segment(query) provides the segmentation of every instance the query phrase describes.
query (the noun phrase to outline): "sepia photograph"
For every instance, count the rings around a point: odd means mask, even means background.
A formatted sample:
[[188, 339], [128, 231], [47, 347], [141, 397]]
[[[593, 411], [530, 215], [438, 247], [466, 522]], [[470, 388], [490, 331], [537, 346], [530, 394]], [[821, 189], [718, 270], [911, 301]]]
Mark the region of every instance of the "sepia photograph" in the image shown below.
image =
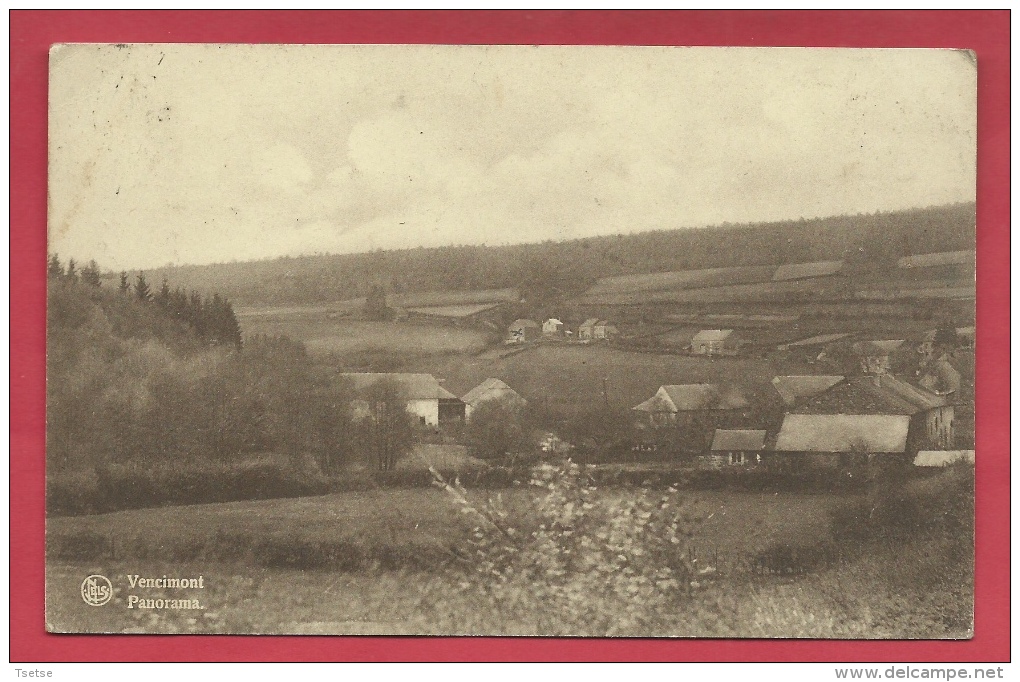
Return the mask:
[[937, 49], [460, 45], [66, 44], [49, 51], [46, 315], [45, 623], [50, 633], [961, 640], [974, 637], [975, 396], [978, 61], [971, 50]]

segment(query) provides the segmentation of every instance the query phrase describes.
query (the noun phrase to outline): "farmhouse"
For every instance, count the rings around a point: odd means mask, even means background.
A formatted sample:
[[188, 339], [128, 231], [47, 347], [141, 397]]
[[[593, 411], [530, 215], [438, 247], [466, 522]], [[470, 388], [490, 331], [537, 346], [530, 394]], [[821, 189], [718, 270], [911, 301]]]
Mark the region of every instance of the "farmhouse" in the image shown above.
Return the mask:
[[777, 282], [807, 279], [822, 277], [833, 276], [841, 273], [844, 267], [844, 261], [824, 261], [781, 265], [773, 276], [772, 280]]
[[683, 436], [683, 448], [703, 452], [710, 445], [715, 429], [738, 426], [748, 417], [744, 410], [749, 407], [749, 403], [740, 390], [713, 384], [686, 384], [682, 385], [662, 385], [651, 398], [632, 408], [638, 415], [636, 426], [640, 429]]
[[594, 339], [609, 339], [618, 334], [619, 330], [615, 326], [604, 320], [600, 320], [594, 327]]
[[904, 340], [879, 340], [875, 341], [861, 341], [853, 344], [852, 350], [859, 360], [861, 371], [866, 374], [879, 375], [888, 374], [892, 368], [890, 357], [892, 353], [904, 344]]
[[691, 342], [691, 350], [692, 354], [709, 356], [722, 355], [736, 355], [739, 343], [737, 336], [731, 328], [724, 330], [703, 330], [696, 333]]
[[907, 451], [910, 417], [905, 415], [811, 414], [787, 414], [778, 435], [774, 453], [766, 453], [765, 460], [769, 465], [792, 469], [813, 468], [833, 468], [839, 466], [856, 466], [866, 463], [869, 455], [902, 455]]
[[526, 405], [527, 401], [500, 379], [488, 378], [463, 396], [461, 400], [465, 405], [465, 419], [470, 420], [473, 411], [481, 404], [491, 401], [503, 401], [509, 404], [522, 407]]
[[564, 329], [564, 323], [556, 318], [549, 318], [542, 324], [542, 333], [545, 335], [557, 335], [562, 333]]
[[435, 427], [454, 422], [463, 420], [465, 416], [465, 405], [459, 398], [442, 387], [432, 374], [384, 373], [343, 373], [338, 376], [351, 384], [357, 397], [353, 402], [356, 417], [364, 418], [370, 414], [370, 402], [373, 391], [395, 390], [406, 404], [407, 412], [417, 417], [421, 425]]
[[945, 396], [940, 396], [912, 385], [891, 375], [852, 378], [836, 385], [832, 388], [808, 400], [793, 410], [794, 414], [839, 417], [860, 415], [877, 416], [906, 416], [909, 429], [903, 451], [911, 454], [928, 449], [950, 449], [953, 444], [954, 407]]
[[527, 319], [517, 319], [508, 327], [508, 343], [524, 343], [532, 341], [536, 339], [541, 328], [537, 322]]
[[844, 376], [812, 375], [803, 375], [801, 376], [777, 376], [772, 379], [772, 383], [785, 405], [791, 407], [802, 401], [823, 393], [844, 380]]
[[588, 318], [578, 327], [578, 340], [591, 340], [595, 338], [595, 326], [600, 321], [596, 318]]
[[958, 463], [965, 462], [973, 465], [975, 462], [975, 454], [974, 450], [949, 450], [945, 451], [926, 450], [918, 452], [912, 464], [919, 467], [943, 467]]
[[728, 465], [741, 465], [754, 464], [758, 462], [765, 443], [766, 430], [716, 429], [713, 439], [710, 454], [704, 458], [704, 463], [711, 468], [718, 468]]

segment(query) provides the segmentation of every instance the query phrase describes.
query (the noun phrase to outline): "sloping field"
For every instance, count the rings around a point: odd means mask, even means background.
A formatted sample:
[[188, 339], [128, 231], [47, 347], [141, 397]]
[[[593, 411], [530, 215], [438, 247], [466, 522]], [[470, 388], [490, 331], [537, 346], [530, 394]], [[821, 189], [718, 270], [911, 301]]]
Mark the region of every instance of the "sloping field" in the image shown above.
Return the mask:
[[431, 353], [474, 353], [486, 347], [489, 339], [484, 332], [473, 329], [410, 322], [382, 322], [334, 319], [310, 316], [289, 316], [274, 318], [249, 316], [239, 319], [244, 334], [284, 335], [303, 342], [312, 355], [347, 354], [370, 352], [386, 352], [414, 356]]
[[411, 308], [405, 309], [410, 313], [447, 318], [459, 318], [468, 317], [497, 307], [500, 303], [485, 303], [481, 304], [452, 305]]
[[780, 282], [769, 282], [700, 288], [622, 293], [584, 294], [575, 303], [591, 305], [629, 305], [649, 303], [735, 303], [780, 302], [822, 299], [845, 296], [848, 292], [848, 283], [834, 278], [821, 278], [812, 280], [800, 280]]
[[753, 266], [747, 267], [718, 268], [686, 271], [680, 271], [618, 276], [600, 279], [585, 295], [597, 296], [607, 294], [621, 294], [648, 291], [700, 288], [769, 281], [776, 268], [772, 266]]
[[473, 304], [512, 302], [520, 301], [520, 292], [516, 289], [509, 288], [505, 289], [494, 289], [459, 291], [425, 292], [417, 293], [396, 294], [387, 296], [387, 305], [408, 308], [414, 307], [455, 306]]

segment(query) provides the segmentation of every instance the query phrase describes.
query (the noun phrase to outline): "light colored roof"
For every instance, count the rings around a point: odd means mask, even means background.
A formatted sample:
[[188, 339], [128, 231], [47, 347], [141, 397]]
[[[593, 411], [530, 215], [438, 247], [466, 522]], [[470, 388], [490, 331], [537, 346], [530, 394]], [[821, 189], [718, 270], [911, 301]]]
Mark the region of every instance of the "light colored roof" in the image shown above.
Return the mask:
[[518, 319], [511, 324], [509, 328], [512, 329], [519, 329], [523, 328], [536, 327], [541, 326], [536, 322], [529, 319]]
[[801, 399], [813, 397], [825, 391], [844, 380], [844, 376], [814, 375], [807, 375], [803, 376], [777, 376], [771, 381], [785, 404], [791, 405]]
[[829, 276], [837, 274], [843, 269], [843, 261], [825, 261], [782, 265], [776, 271], [773, 277], [773, 281], [782, 281]]
[[901, 257], [898, 261], [898, 268], [912, 268], [962, 264], [960, 265], [974, 264], [975, 260], [975, 251], [963, 250], [965, 251], [941, 252]]
[[505, 383], [499, 379], [493, 378], [488, 378], [472, 389], [461, 398], [463, 402], [472, 405], [489, 400], [507, 397], [522, 401], [524, 400], [520, 395]]
[[598, 318], [587, 318], [580, 326], [581, 327], [595, 326], [598, 322]]
[[340, 377], [349, 381], [353, 384], [355, 391], [361, 392], [381, 382], [391, 382], [399, 387], [406, 400], [457, 399], [455, 395], [442, 387], [432, 374], [388, 373], [340, 373]]
[[563, 323], [559, 319], [555, 318], [548, 318], [550, 319], [546, 320], [546, 324], [553, 324], [562, 325]]
[[766, 434], [766, 430], [730, 430], [716, 429], [711, 448], [712, 451], [758, 451], [763, 449]]
[[718, 341], [723, 341], [733, 334], [733, 329], [716, 330], [702, 330], [695, 334], [691, 343]]
[[819, 345], [825, 344], [848, 337], [851, 333], [834, 333], [832, 334], [818, 335], [797, 341], [791, 342], [783, 345], [787, 347], [793, 347]]
[[684, 385], [662, 385], [653, 397], [633, 408], [635, 410], [649, 412], [677, 412], [686, 411], [739, 409], [748, 406], [746, 398], [738, 391], [734, 389], [726, 390], [716, 384], [688, 384]]
[[788, 414], [784, 419], [777, 441], [776, 450], [784, 452], [811, 452], [830, 453], [858, 451], [872, 453], [896, 453], [905, 451], [910, 419], [907, 415], [858, 415]]
[[913, 462], [914, 466], [933, 467], [941, 467], [960, 462], [967, 462], [973, 464], [975, 461], [975, 454], [974, 450], [934, 451], [919, 451]]

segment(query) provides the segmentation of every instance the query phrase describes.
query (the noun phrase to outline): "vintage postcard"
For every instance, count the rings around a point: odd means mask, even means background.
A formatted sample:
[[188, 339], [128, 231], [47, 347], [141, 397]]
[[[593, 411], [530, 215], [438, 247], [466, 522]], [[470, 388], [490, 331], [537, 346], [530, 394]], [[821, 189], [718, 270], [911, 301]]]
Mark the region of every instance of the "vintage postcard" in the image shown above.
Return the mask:
[[46, 623], [50, 632], [900, 639], [962, 639], [973, 635], [976, 61], [962, 50], [364, 45], [64, 44], [50, 53], [46, 506]]

